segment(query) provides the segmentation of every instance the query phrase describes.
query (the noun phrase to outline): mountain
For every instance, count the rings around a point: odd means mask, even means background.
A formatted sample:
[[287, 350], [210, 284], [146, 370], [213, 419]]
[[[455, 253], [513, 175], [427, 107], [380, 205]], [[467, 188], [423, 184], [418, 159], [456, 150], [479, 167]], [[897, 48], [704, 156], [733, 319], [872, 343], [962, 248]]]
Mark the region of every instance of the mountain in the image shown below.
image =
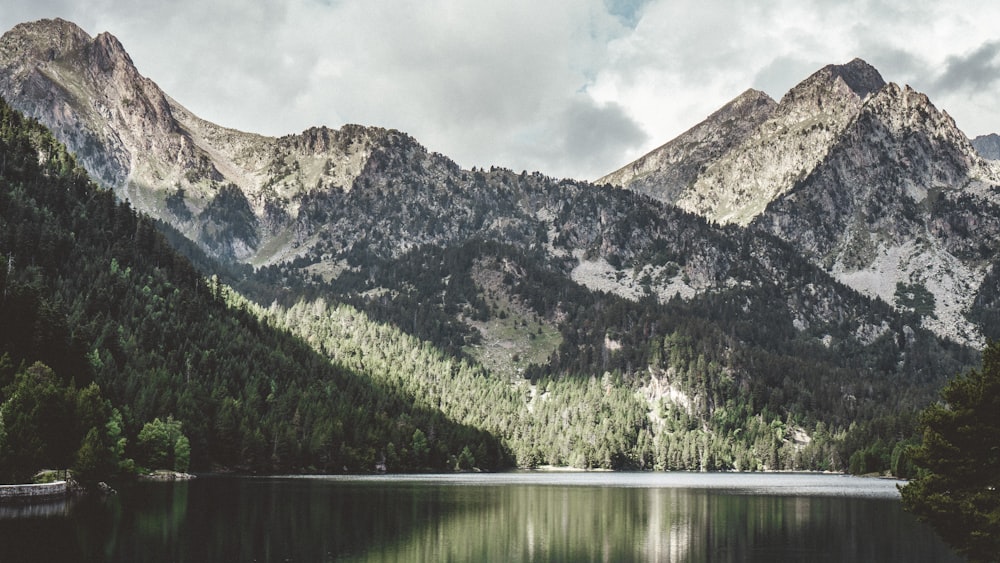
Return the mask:
[[949, 116], [936, 110], [924, 94], [890, 84], [873, 96], [822, 162], [784, 196], [772, 202], [765, 213], [755, 219], [755, 226], [789, 240], [796, 240], [807, 255], [850, 286], [900, 307], [924, 310], [924, 326], [963, 342], [983, 343], [981, 331], [966, 317], [1000, 248], [1000, 174], [977, 154]]
[[[762, 212], [769, 202], [790, 189], [796, 179], [816, 166], [852, 118], [859, 112], [864, 98], [885, 84], [877, 70], [858, 58], [845, 65], [830, 65], [818, 71], [788, 92], [776, 105], [763, 93], [750, 91], [741, 95], [688, 132], [637, 161], [661, 162], [665, 165], [652, 175], [666, 181], [653, 188], [647, 180], [638, 182], [638, 189], [714, 221], [745, 225]], [[638, 178], [632, 164], [596, 182], [631, 187]], [[701, 142], [693, 142], [692, 134], [702, 138], [720, 137], [714, 144], [726, 149], [705, 155]], [[688, 162], [697, 162], [696, 174], [674, 172], [680, 163], [686, 166]], [[738, 111], [749, 104], [749, 111]]]
[[[845, 284], [903, 309], [919, 311], [924, 325], [943, 336], [980, 346], [984, 342], [981, 328], [972, 319], [974, 302], [997, 254], [997, 205], [1000, 200], [1000, 168], [981, 157], [947, 114], [936, 109], [927, 97], [908, 88], [885, 83], [877, 70], [857, 58], [847, 64], [826, 66], [790, 90], [766, 116], [746, 115], [741, 129], [716, 118], [745, 94], [691, 130], [704, 137], [721, 136], [727, 149], [706, 160], [686, 139], [688, 133], [601, 180], [654, 196], [718, 222], [743, 224], [794, 243], [804, 255]], [[699, 162], [697, 175], [681, 174], [676, 163]], [[643, 168], [644, 175], [636, 174], [641, 163], [660, 163]], [[683, 152], [663, 158], [683, 146]]]
[[597, 184], [628, 185], [630, 189], [669, 203], [675, 203], [681, 200], [684, 192], [695, 182], [705, 166], [718, 160], [739, 146], [766, 120], [773, 114], [777, 105], [766, 93], [751, 89], [742, 94], [700, 123], [673, 140], [619, 170], [597, 180]]
[[984, 158], [992, 160], [1000, 160], [1000, 135], [995, 134], [981, 135], [971, 140], [972, 144], [979, 154]]
[[[974, 361], [975, 352], [921, 329], [922, 309], [895, 310], [840, 283], [809, 255], [750, 220], [790, 188], [774, 180], [822, 168], [827, 154], [883, 84], [876, 72], [859, 62], [823, 70], [777, 103], [751, 90], [655, 158], [636, 168], [649, 182], [641, 192], [496, 168], [465, 170], [401, 132], [355, 125], [272, 138], [225, 129], [194, 116], [137, 72], [121, 45], [107, 33], [92, 38], [70, 22], [49, 20], [19, 25], [0, 38], [0, 92], [13, 106], [52, 128], [96, 179], [144, 214], [205, 273], [241, 292], [219, 289], [235, 307], [279, 332], [292, 334], [329, 362], [421, 407], [402, 427], [369, 438], [375, 446], [359, 449], [344, 440], [344, 457], [360, 465], [384, 456], [390, 466], [419, 467], [425, 439], [438, 446], [438, 466], [465, 439], [472, 457], [527, 466], [548, 463], [593, 467], [726, 468], [875, 468], [914, 431], [915, 410], [930, 401], [946, 377]], [[713, 187], [731, 176], [770, 186], [767, 198], [727, 188], [726, 211], [741, 219], [722, 225], [658, 198], [695, 196], [683, 184], [708, 174]], [[432, 411], [458, 426], [441, 442], [436, 425], [412, 422]], [[358, 426], [347, 417], [331, 430], [358, 439]], [[295, 432], [280, 424], [267, 439], [284, 445]], [[659, 189], [655, 178], [665, 162], [676, 186]], [[743, 149], [773, 158], [761, 172]], [[234, 397], [234, 406], [250, 412], [265, 405]], [[316, 409], [317, 396], [309, 396], [298, 408]], [[787, 154], [765, 150], [776, 142]]]
[[265, 264], [293, 255], [298, 242], [293, 213], [310, 192], [335, 187], [349, 190], [375, 148], [394, 143], [401, 133], [352, 125], [336, 131], [320, 128], [278, 139], [222, 128], [198, 118], [162, 92], [152, 81], [140, 75], [119, 41], [107, 32], [92, 38], [75, 24], [57, 19], [18, 25], [0, 38], [0, 94], [17, 109], [45, 123], [77, 156], [94, 177], [137, 209], [172, 224], [213, 255]]

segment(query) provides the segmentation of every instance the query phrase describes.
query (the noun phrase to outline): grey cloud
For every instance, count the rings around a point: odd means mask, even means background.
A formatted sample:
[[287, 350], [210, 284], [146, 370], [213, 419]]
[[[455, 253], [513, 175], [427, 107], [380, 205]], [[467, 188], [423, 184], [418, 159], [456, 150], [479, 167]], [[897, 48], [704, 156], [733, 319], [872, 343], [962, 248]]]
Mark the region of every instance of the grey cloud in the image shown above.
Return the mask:
[[583, 179], [594, 179], [610, 172], [625, 164], [626, 154], [644, 144], [648, 139], [648, 135], [618, 104], [612, 103], [601, 105], [582, 95], [577, 95], [561, 110], [552, 115], [530, 140], [524, 140], [519, 148], [527, 158], [539, 158], [548, 165], [541, 171], [556, 176]]
[[989, 88], [1000, 79], [1000, 41], [992, 41], [983, 44], [972, 52], [965, 55], [950, 56], [946, 61], [944, 70], [933, 84], [939, 92], [947, 93], [960, 90]]
[[627, 115], [620, 105], [612, 103], [602, 106], [595, 105], [589, 100], [575, 100], [564, 113], [565, 137], [565, 147], [568, 153], [575, 158], [587, 161], [601, 162], [619, 154], [624, 150], [641, 144], [647, 140], [647, 135], [638, 124]]
[[767, 93], [773, 98], [778, 100], [789, 90], [814, 72], [827, 64], [840, 62], [832, 61], [819, 62], [789, 57], [778, 57], [758, 71], [753, 80], [752, 87]]

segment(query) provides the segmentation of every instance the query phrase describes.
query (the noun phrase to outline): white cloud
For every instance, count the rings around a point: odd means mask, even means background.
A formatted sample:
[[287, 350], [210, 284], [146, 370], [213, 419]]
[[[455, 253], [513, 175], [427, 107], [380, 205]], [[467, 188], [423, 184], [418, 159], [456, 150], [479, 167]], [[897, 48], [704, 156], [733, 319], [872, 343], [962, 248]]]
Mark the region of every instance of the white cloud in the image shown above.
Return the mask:
[[6, 8], [0, 15], [3, 30], [21, 21], [57, 16], [77, 22], [92, 34], [107, 30], [119, 37], [141, 71], [158, 83], [167, 93], [203, 117], [228, 126], [274, 135], [297, 132], [314, 125], [338, 126], [347, 122], [393, 127], [408, 132], [432, 150], [447, 154], [466, 167], [496, 165], [580, 178], [597, 178], [680, 133], [749, 87], [758, 87], [776, 97], [821, 66], [861, 57], [878, 67], [887, 81], [906, 82], [927, 93], [971, 135], [1000, 130], [1000, 118], [988, 90], [996, 86], [995, 22], [1000, 21], [1000, 7], [971, 1], [837, 2], [774, 0], [753, 3], [704, 0], [509, 0], [504, 2], [448, 0], [270, 0], [249, 3], [235, 0], [184, 0], [169, 2], [39, 0]]

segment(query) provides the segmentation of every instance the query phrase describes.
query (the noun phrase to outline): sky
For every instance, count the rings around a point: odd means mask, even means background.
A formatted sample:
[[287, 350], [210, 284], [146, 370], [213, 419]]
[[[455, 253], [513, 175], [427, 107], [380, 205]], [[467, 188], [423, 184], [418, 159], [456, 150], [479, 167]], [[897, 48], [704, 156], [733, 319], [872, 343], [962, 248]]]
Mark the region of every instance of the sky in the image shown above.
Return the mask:
[[296, 133], [313, 126], [339, 127], [348, 122], [404, 130], [430, 150], [443, 153], [465, 168], [499, 166], [585, 180], [598, 179], [680, 134], [750, 87], [763, 90], [775, 99], [819, 68], [860, 57], [876, 67], [887, 81], [911, 85], [949, 113], [969, 137], [1000, 131], [1000, 2], [916, 0], [893, 1], [533, 0], [87, 0], [2, 0], [0, 26], [4, 32], [20, 22], [57, 17], [75, 22], [92, 36], [106, 31], [119, 38], [142, 74], [152, 79], [170, 96], [201, 117], [224, 126], [275, 136]]

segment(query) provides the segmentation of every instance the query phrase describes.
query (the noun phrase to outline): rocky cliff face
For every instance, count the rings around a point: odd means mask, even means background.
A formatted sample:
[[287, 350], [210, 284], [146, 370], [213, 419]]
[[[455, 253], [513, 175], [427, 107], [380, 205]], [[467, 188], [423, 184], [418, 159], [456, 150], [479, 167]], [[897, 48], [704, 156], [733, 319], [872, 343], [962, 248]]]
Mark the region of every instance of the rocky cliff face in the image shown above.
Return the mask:
[[[778, 104], [760, 102], [758, 111], [737, 114], [728, 108], [745, 106], [745, 93], [687, 133], [652, 154], [665, 155], [667, 146], [673, 149], [671, 159], [644, 157], [647, 161], [660, 162], [660, 171], [645, 170], [646, 177], [663, 178], [666, 182], [651, 186], [634, 173], [635, 163], [604, 179], [614, 184], [653, 194], [665, 201], [718, 222], [745, 225], [762, 212], [769, 202], [788, 190], [818, 164], [847, 125], [858, 113], [865, 98], [885, 84], [878, 72], [864, 61], [857, 59], [845, 65], [831, 65], [823, 68], [789, 91]], [[717, 139], [712, 145], [726, 147], [707, 154], [684, 137], [696, 131], [699, 137]], [[682, 182], [668, 182], [671, 175], [677, 176]], [[698, 163], [696, 168], [687, 167], [688, 162]], [[686, 173], [675, 163], [684, 163]]]
[[125, 194], [129, 179], [138, 175], [147, 160], [136, 157], [142, 153], [153, 155], [158, 160], [184, 167], [194, 156], [191, 144], [181, 133], [172, 117], [168, 101], [155, 84], [141, 76], [117, 39], [107, 33], [91, 38], [77, 26], [62, 20], [48, 20], [37, 23], [18, 25], [0, 39], [0, 93], [21, 111], [39, 120], [67, 142], [91, 173], [101, 181]]
[[671, 203], [679, 201], [706, 168], [743, 144], [762, 122], [772, 115], [777, 105], [766, 93], [751, 89], [742, 94], [700, 123], [673, 140], [624, 167], [597, 180], [596, 183], [624, 186], [664, 202]]
[[890, 83], [869, 100], [820, 165], [788, 193], [774, 201], [754, 224], [785, 239], [798, 241], [802, 250], [850, 286], [905, 309], [921, 309], [928, 328], [963, 341], [981, 343], [981, 336], [966, 316], [986, 273], [990, 258], [1000, 250], [996, 242], [1000, 231], [998, 177], [993, 167], [979, 157], [948, 115], [937, 110], [923, 94]]

